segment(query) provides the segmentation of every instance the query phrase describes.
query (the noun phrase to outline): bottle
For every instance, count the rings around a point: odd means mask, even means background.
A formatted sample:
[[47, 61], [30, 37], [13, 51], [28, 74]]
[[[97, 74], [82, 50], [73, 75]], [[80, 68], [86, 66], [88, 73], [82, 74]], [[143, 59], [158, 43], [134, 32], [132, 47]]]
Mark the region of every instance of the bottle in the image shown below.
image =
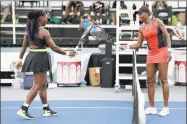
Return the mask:
[[76, 69], [75, 62], [74, 62], [72, 63], [71, 64], [69, 68], [70, 68], [70, 74], [69, 72], [70, 76], [69, 74], [70, 80], [69, 78], [70, 82], [69, 80], [70, 84], [75, 84], [76, 82]]
[[111, 24], [110, 23], [110, 19], [108, 17], [107, 21], [107, 25]]
[[178, 73], [179, 75], [177, 63], [175, 66], [175, 80], [178, 84], [179, 80], [179, 76]]
[[63, 67], [63, 84], [68, 84], [69, 82], [69, 70], [67, 64], [66, 66], [66, 62]]
[[60, 63], [58, 63], [57, 68], [57, 81], [58, 83], [62, 83], [62, 75], [63, 77], [62, 72], [63, 72], [62, 67]]
[[186, 81], [186, 74], [185, 71], [186, 73], [185, 69], [185, 65], [181, 62], [179, 66], [179, 82], [185, 83]]
[[78, 63], [77, 70], [77, 78], [76, 83], [80, 83], [81, 81], [81, 68], [79, 64]]
[[107, 21], [107, 25], [111, 24], [110, 23], [110, 21], [109, 12], [106, 12]]

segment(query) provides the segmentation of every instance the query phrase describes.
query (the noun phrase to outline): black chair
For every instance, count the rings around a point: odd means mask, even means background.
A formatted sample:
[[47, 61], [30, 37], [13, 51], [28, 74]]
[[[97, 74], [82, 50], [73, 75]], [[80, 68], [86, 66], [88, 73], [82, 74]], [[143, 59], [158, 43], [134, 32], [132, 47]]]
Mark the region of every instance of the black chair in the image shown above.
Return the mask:
[[[172, 8], [173, 7], [169, 6], [165, 9], [159, 10], [153, 10], [153, 16], [160, 19], [161, 20], [162, 20], [164, 24], [168, 25], [169, 23], [169, 17], [171, 20], [172, 14]], [[165, 16], [161, 16], [161, 13], [167, 13], [167, 15]]]

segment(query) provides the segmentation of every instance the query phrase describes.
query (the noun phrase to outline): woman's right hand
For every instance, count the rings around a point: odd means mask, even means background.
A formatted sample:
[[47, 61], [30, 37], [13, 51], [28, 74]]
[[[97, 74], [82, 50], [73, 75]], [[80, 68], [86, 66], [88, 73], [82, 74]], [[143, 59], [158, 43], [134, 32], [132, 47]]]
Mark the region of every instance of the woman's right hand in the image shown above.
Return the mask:
[[119, 48], [122, 50], [127, 49], [127, 45], [121, 45]]
[[16, 65], [16, 69], [20, 69], [22, 66], [22, 61], [18, 61]]
[[77, 54], [76, 53], [75, 51], [70, 51], [68, 54], [68, 56], [73, 57]]

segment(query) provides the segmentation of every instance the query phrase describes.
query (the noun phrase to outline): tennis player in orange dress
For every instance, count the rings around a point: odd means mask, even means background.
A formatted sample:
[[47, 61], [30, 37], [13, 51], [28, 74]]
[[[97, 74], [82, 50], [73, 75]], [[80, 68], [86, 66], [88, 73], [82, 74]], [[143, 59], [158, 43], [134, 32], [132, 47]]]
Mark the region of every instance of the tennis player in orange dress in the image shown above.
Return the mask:
[[[134, 44], [130, 45], [123, 45], [119, 47], [122, 49], [137, 49], [141, 47], [144, 39], [147, 41], [149, 50], [147, 57], [146, 64], [147, 79], [148, 87], [148, 94], [150, 107], [149, 107], [145, 110], [146, 114], [157, 114], [161, 116], [165, 116], [169, 115], [169, 111], [168, 104], [169, 95], [168, 76], [167, 78], [168, 72], [168, 64], [171, 59], [171, 44], [169, 35], [165, 26], [162, 22], [162, 21], [156, 18], [150, 17], [152, 13], [150, 11], [146, 6], [142, 6], [139, 11], [139, 18], [142, 23], [139, 29], [138, 42]], [[154, 94], [155, 78], [157, 69], [158, 69], [160, 78], [162, 82], [163, 93], [164, 101], [164, 106], [160, 113], [158, 113], [156, 107], [155, 109], [154, 100]]]

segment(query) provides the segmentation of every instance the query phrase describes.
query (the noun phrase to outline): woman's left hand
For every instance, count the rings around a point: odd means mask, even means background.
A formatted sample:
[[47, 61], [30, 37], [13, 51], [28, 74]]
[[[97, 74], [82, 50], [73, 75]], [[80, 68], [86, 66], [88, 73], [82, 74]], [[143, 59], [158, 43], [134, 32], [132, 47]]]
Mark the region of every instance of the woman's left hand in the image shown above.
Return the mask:
[[172, 58], [171, 51], [168, 51], [168, 61], [171, 61]]

